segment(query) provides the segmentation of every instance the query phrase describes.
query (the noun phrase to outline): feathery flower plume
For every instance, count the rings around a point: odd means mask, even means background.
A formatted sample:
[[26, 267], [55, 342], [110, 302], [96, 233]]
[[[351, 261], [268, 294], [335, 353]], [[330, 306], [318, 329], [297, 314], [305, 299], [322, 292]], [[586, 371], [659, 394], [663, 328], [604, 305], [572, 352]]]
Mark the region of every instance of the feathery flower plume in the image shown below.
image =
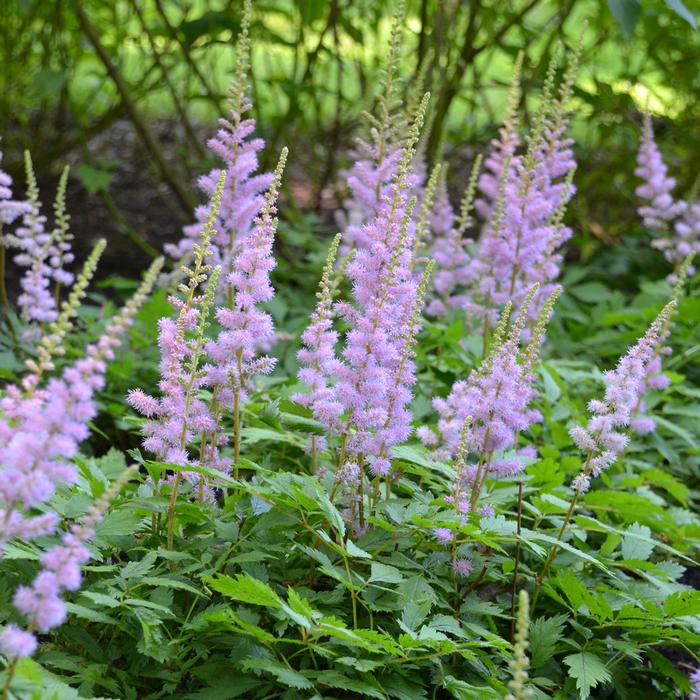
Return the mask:
[[517, 627], [513, 652], [513, 657], [509, 664], [512, 673], [512, 677], [508, 684], [510, 691], [506, 696], [506, 700], [528, 700], [532, 695], [532, 691], [527, 688], [529, 661], [527, 654], [528, 647], [529, 615], [529, 597], [527, 591], [521, 590], [519, 594]]
[[[252, 11], [252, 0], [245, 0], [236, 52], [236, 69], [230, 90], [228, 119], [220, 118], [218, 133], [207, 144], [211, 152], [223, 162], [223, 167], [213, 169], [197, 183], [209, 200], [214, 196], [221, 174], [225, 173], [224, 187], [211, 238], [208, 262], [222, 267], [221, 281], [224, 294], [230, 302], [234, 291], [227, 287], [229, 276], [234, 267], [234, 258], [239, 251], [244, 249], [264, 201], [264, 193], [272, 183], [273, 173], [258, 173], [258, 155], [264, 147], [264, 140], [250, 137], [256, 126], [255, 119], [245, 116], [252, 108], [246, 94], [249, 88], [250, 50], [249, 30]], [[164, 250], [178, 262], [191, 256], [210, 213], [208, 205], [202, 205], [195, 210], [196, 222], [183, 228], [184, 237], [177, 245], [167, 244]]]
[[[542, 100], [521, 154], [517, 126], [517, 111], [520, 98], [519, 77], [521, 56], [509, 97], [507, 115], [501, 135], [486, 163], [487, 171], [477, 179], [481, 197], [473, 206], [487, 219], [476, 245], [454, 232], [443, 241], [437, 240], [432, 251], [439, 263], [444, 261], [448, 267], [436, 276], [437, 297], [428, 307], [432, 315], [444, 315], [449, 308], [461, 308], [472, 324], [481, 328], [486, 338], [498, 319], [498, 310], [510, 300], [516, 312], [521, 309], [532, 286], [538, 284], [539, 288], [530, 309], [530, 323], [535, 319], [555, 287], [553, 281], [558, 275], [561, 256], [557, 249], [571, 236], [571, 231], [562, 224], [565, 208], [574, 191], [572, 180], [574, 163], [570, 139], [565, 137], [570, 109], [569, 105], [574, 77], [578, 63], [579, 44], [555, 94], [557, 61], [551, 60], [544, 85]], [[464, 232], [467, 219], [465, 214], [457, 231]], [[523, 332], [526, 340], [530, 325]], [[471, 180], [468, 195], [474, 190]]]
[[644, 221], [645, 225], [655, 230], [665, 231], [669, 228], [671, 223], [684, 209], [684, 202], [675, 200], [671, 192], [676, 184], [675, 179], [668, 176], [668, 169], [655, 142], [652, 122], [650, 113], [646, 112], [643, 118], [643, 127], [641, 140], [637, 158], [638, 166], [635, 170], [635, 174], [645, 182], [636, 188], [636, 195], [646, 203], [640, 206], [638, 210]]
[[524, 57], [524, 52], [520, 51], [517, 56], [513, 69], [513, 74], [507, 100], [506, 115], [502, 126], [499, 130], [499, 138], [491, 141], [491, 151], [484, 161], [485, 171], [478, 178], [478, 189], [481, 195], [474, 203], [475, 209], [485, 220], [489, 220], [493, 214], [498, 196], [500, 183], [504, 175], [504, 171], [513, 168], [517, 162], [515, 155], [521, 141], [518, 131], [519, 123], [518, 111], [520, 106], [521, 96], [520, 82]]
[[67, 286], [73, 283], [74, 275], [64, 267], [74, 261], [71, 244], [74, 237], [69, 230], [70, 217], [66, 212], [66, 191], [69, 172], [69, 167], [65, 166], [61, 175], [54, 204], [54, 217], [55, 225], [48, 254], [48, 260], [51, 270], [51, 275], [54, 280], [54, 297], [57, 305], [61, 286]]
[[464, 238], [464, 234], [473, 226], [473, 220], [471, 216], [482, 159], [479, 154], [474, 161], [468, 183], [461, 202], [459, 215], [451, 221], [449, 228], [440, 230], [433, 224], [434, 241], [430, 252], [437, 265], [434, 283], [435, 297], [429, 303], [426, 310], [429, 316], [445, 316], [451, 306], [460, 305], [460, 297], [456, 296], [457, 289], [469, 282], [464, 273], [468, 266], [470, 259], [466, 246], [473, 244], [473, 240]]
[[[559, 290], [555, 290], [546, 302], [537, 320], [528, 345], [521, 350], [520, 346], [530, 306], [538, 290], [535, 284], [531, 289], [518, 315], [508, 327], [511, 320], [511, 305], [507, 304], [493, 334], [489, 351], [479, 368], [466, 380], [457, 380], [447, 398], [435, 398], [433, 404], [439, 414], [438, 427], [441, 449], [436, 453], [440, 456], [455, 458], [456, 483], [448, 500], [462, 516], [475, 511], [483, 486], [488, 478], [500, 479], [515, 476], [523, 470], [525, 464], [517, 457], [509, 454], [517, 445], [518, 434], [542, 418], [540, 413], [529, 406], [537, 394], [533, 386], [534, 377], [533, 366]], [[470, 454], [474, 456], [473, 461], [467, 459]]]
[[[403, 153], [403, 136], [406, 132], [406, 124], [401, 110], [397, 109], [397, 84], [400, 61], [405, 13], [405, 1], [400, 0], [393, 20], [387, 63], [378, 102], [378, 118], [368, 113], [363, 113], [370, 125], [370, 140], [358, 138], [356, 142], [356, 158], [349, 172], [344, 173], [350, 194], [343, 203], [344, 211], [337, 214], [337, 224], [344, 233], [340, 252], [345, 255], [356, 247], [370, 247], [372, 243], [366, 228], [391, 199], [392, 184]], [[405, 177], [412, 194], [419, 195], [423, 179], [420, 172], [413, 170]]]
[[282, 151], [264, 202], [249, 237], [235, 253], [226, 283], [233, 296], [228, 307], [217, 308], [216, 316], [223, 329], [214, 341], [207, 342], [206, 351], [214, 364], [207, 366], [207, 384], [214, 389], [218, 404], [234, 412], [234, 466], [237, 474], [240, 437], [240, 405], [246, 398], [251, 377], [271, 372], [274, 367], [274, 360], [267, 356], [256, 357], [257, 353], [268, 346], [274, 335], [273, 319], [269, 313], [259, 308], [259, 304], [271, 300], [274, 293], [269, 274], [276, 264], [273, 254], [273, 246], [278, 224], [276, 216], [279, 191], [288, 153], [286, 146]]
[[[31, 204], [25, 201], [13, 200], [12, 187], [12, 177], [0, 168], [0, 231], [3, 224], [11, 224], [21, 216], [29, 213], [31, 209]], [[2, 161], [2, 151], [0, 151], [0, 164]], [[4, 241], [0, 236], [0, 243], [4, 245]]]
[[85, 515], [62, 536], [60, 545], [55, 545], [44, 552], [41, 557], [42, 569], [30, 586], [20, 586], [16, 591], [13, 602], [18, 611], [24, 615], [28, 623], [28, 629], [24, 630], [13, 624], [7, 625], [0, 633], [0, 650], [12, 659], [10, 668], [14, 668], [15, 659], [32, 655], [38, 644], [35, 632], [46, 632], [62, 624], [67, 616], [67, 610], [61, 596], [64, 591], [75, 591], [79, 589], [82, 581], [81, 565], [85, 564], [92, 557], [85, 543], [95, 535], [95, 526], [101, 522], [111, 502], [138, 468], [134, 466], [126, 470], [91, 507]]
[[[675, 200], [671, 192], [676, 184], [675, 179], [668, 176], [668, 169], [655, 142], [651, 117], [647, 111], [644, 115], [642, 136], [637, 159], [638, 163], [635, 174], [645, 182], [636, 188], [636, 194], [644, 203], [638, 207], [638, 211], [646, 226], [664, 235], [652, 241], [652, 246], [662, 251], [666, 259], [677, 268], [681, 265], [684, 259], [692, 253], [700, 253], [700, 201], [690, 203], [683, 200]], [[677, 270], [669, 276], [669, 281], [675, 282]], [[694, 273], [692, 265], [689, 270], [690, 275]]]
[[[667, 344], [677, 307], [673, 307], [659, 334], [652, 356], [647, 365], [645, 376], [641, 381], [639, 388], [639, 397], [630, 420], [630, 429], [641, 436], [655, 431], [656, 423], [653, 417], [648, 414], [644, 399], [648, 391], [665, 389], [669, 384], [671, 379], [663, 371], [662, 358], [671, 354], [672, 348]], [[684, 286], [694, 256], [691, 252], [682, 263], [676, 275], [676, 283], [670, 299], [677, 302], [682, 295]]]
[[[391, 447], [405, 440], [410, 433], [410, 414], [407, 409], [413, 381], [413, 344], [419, 325], [419, 313], [428, 279], [413, 272], [415, 232], [411, 216], [415, 201], [410, 195], [411, 168], [429, 97], [426, 93], [422, 100], [413, 124], [407, 135], [389, 195], [372, 221], [364, 227], [363, 238], [346, 268], [355, 303], [343, 302], [332, 306], [333, 287], [330, 281], [331, 263], [327, 264], [321, 284], [318, 307], [305, 334], [300, 379], [309, 389], [297, 397], [340, 443], [337, 456], [336, 489], [341, 485], [350, 498], [350, 507], [346, 514], [355, 527], [363, 528], [362, 486], [366, 468], [377, 477], [390, 473]], [[335, 354], [336, 335], [333, 329], [333, 312], [338, 312], [349, 325], [342, 350]]]
[[571, 484], [577, 497], [589, 490], [590, 480], [612, 465], [627, 445], [628, 439], [622, 429], [627, 427], [640, 400], [648, 371], [661, 337], [672, 316], [677, 302], [673, 298], [664, 308], [651, 325], [645, 334], [619, 361], [615, 369], [604, 373], [605, 391], [603, 400], [591, 400], [588, 407], [592, 415], [586, 427], [576, 426], [570, 430], [570, 434], [577, 447], [588, 455], [581, 471]]
[[329, 379], [337, 374], [339, 367], [335, 352], [335, 346], [340, 335], [333, 328], [334, 311], [333, 306], [333, 290], [331, 282], [335, 262], [342, 235], [338, 233], [334, 238], [328, 252], [317, 294], [318, 303], [311, 316], [309, 324], [301, 336], [303, 346], [297, 356], [301, 366], [298, 373], [298, 380], [308, 388], [308, 393], [298, 393], [293, 397], [296, 402], [310, 409], [316, 418], [330, 431], [338, 431], [341, 424], [340, 420], [344, 407], [336, 398], [332, 387], [328, 385]]
[[25, 168], [27, 183], [27, 201], [29, 208], [22, 217], [22, 223], [12, 235], [6, 237], [10, 244], [20, 251], [14, 258], [15, 263], [27, 269], [20, 282], [22, 292], [18, 299], [23, 320], [29, 325], [24, 334], [25, 339], [32, 340], [36, 338], [39, 332], [37, 324], [51, 323], [57, 318], [56, 304], [50, 289], [51, 268], [47, 261], [53, 237], [45, 229], [46, 217], [41, 214], [41, 203], [39, 199], [39, 191], [29, 151], [25, 151]]
[[[138, 389], [131, 390], [126, 398], [129, 404], [148, 419], [142, 427], [144, 449], [154, 453], [158, 461], [182, 466], [197, 463], [189, 454], [188, 447], [197, 435], [215, 430], [215, 425], [206, 403], [197, 397], [197, 393], [205, 384], [204, 374], [199, 367], [206, 341], [205, 332], [213, 303], [220, 267], [213, 270], [206, 261], [211, 252], [210, 244], [225, 181], [225, 173], [222, 172], [209, 208], [208, 218], [201, 233], [201, 243], [193, 245], [193, 268], [183, 266], [182, 270], [187, 280], [177, 287], [183, 298], [172, 295], [169, 300], [177, 314], [175, 319], [166, 316], [160, 319], [158, 340], [161, 353], [161, 379], [158, 385], [163, 396], [155, 398]], [[184, 473], [178, 472], [172, 490], [174, 495]], [[185, 477], [195, 482], [200, 480], [200, 475], [188, 472]], [[208, 283], [203, 294], [197, 293], [203, 283]]]
[[87, 346], [85, 357], [66, 367], [60, 377], [51, 377], [45, 387], [38, 388], [33, 381], [25, 391], [14, 385], [7, 387], [5, 396], [0, 399], [0, 548], [10, 539], [16, 537], [28, 540], [53, 531], [57, 521], [55, 513], [27, 514], [49, 500], [58, 485], [74, 483], [77, 476], [76, 468], [68, 461], [77, 453], [79, 445], [88, 435], [87, 423], [95, 416], [94, 393], [103, 387], [107, 361], [111, 360], [125, 333], [154, 284], [163, 261], [159, 258], [151, 266], [138, 290], [122, 309], [109, 323], [98, 341]]
[[591, 478], [598, 476], [615, 462], [627, 445], [628, 438], [623, 429], [629, 426], [635, 407], [639, 404], [640, 396], [648, 370], [660, 337], [672, 316], [677, 302], [672, 298], [658, 315], [642, 338], [620, 359], [615, 369], [604, 373], [605, 391], [603, 400], [590, 400], [588, 407], [592, 415], [586, 427], [574, 426], [569, 433], [575, 445], [587, 455], [581, 471], [572, 481], [573, 496], [557, 537], [557, 543], [551, 548], [540, 574], [536, 577], [533, 610], [543, 581], [558, 552], [559, 546], [581, 496], [589, 490]]

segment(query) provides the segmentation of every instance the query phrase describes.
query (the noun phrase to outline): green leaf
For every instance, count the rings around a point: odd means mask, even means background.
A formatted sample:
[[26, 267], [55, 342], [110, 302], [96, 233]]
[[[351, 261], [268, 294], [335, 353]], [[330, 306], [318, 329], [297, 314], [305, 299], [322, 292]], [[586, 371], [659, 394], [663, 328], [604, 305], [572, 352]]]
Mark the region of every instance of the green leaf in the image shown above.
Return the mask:
[[687, 22], [693, 29], [697, 30], [697, 23], [694, 14], [690, 12], [681, 0], [665, 0], [666, 5], [670, 7], [673, 11]]
[[119, 572], [120, 577], [126, 580], [133, 578], [140, 578], [144, 576], [152, 569], [157, 557], [157, 553], [154, 551], [149, 551], [140, 561], [131, 561], [121, 568]]
[[98, 169], [84, 163], [81, 163], [76, 169], [76, 173], [81, 183], [90, 194], [95, 194], [103, 190], [107, 190], [115, 175], [107, 171]]
[[234, 578], [224, 575], [219, 575], [215, 578], [207, 576], [203, 577], [207, 584], [214, 590], [230, 598], [245, 603], [278, 609], [282, 607], [282, 601], [272, 588], [265, 583], [245, 573], [241, 573]]
[[286, 686], [298, 689], [307, 689], [312, 687], [312, 682], [303, 675], [284, 665], [280, 662], [274, 659], [257, 657], [245, 659], [242, 664], [244, 670], [257, 670], [265, 672], [275, 676], [278, 681]]
[[692, 590], [678, 591], [670, 595], [664, 603], [664, 611], [668, 617], [683, 617], [700, 615], [700, 591]]
[[596, 687], [600, 682], [606, 683], [611, 680], [611, 674], [605, 665], [598, 656], [589, 652], [582, 652], [564, 657], [563, 661], [570, 668], [569, 676], [576, 680], [576, 686], [580, 693], [581, 700], [586, 700], [590, 695], [590, 690]]
[[536, 669], [548, 661], [554, 653], [557, 643], [563, 635], [563, 631], [568, 618], [566, 615], [562, 614], [550, 618], [542, 617], [538, 618], [531, 624], [529, 634], [531, 662], [532, 667]]
[[392, 566], [386, 565], [379, 562], [371, 562], [371, 574], [368, 582], [402, 583], [404, 581], [404, 577], [398, 569]]
[[637, 560], [646, 561], [652, 554], [654, 547], [654, 543], [649, 541], [651, 536], [651, 531], [649, 527], [634, 523], [627, 528], [621, 547], [623, 558], [626, 560]]

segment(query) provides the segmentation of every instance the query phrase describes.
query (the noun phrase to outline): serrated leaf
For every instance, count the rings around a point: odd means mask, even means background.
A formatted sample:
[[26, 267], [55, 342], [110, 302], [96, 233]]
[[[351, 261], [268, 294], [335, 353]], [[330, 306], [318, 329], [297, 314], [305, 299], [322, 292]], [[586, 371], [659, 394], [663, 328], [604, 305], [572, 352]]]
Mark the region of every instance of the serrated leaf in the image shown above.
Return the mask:
[[634, 523], [627, 528], [621, 547], [623, 558], [626, 560], [637, 560], [646, 561], [652, 554], [654, 547], [654, 543], [649, 541], [651, 537], [651, 531], [649, 527]]
[[605, 665], [598, 656], [589, 652], [580, 652], [580, 653], [568, 655], [563, 660], [570, 670], [569, 673], [570, 677], [576, 680], [576, 686], [580, 693], [581, 700], [586, 700], [590, 695], [590, 690], [596, 687], [600, 682], [606, 683], [611, 680], [611, 674]]
[[245, 603], [278, 609], [282, 607], [282, 601], [272, 588], [262, 581], [245, 573], [237, 574], [235, 579], [226, 575], [219, 575], [215, 577], [203, 576], [206, 583], [214, 590], [230, 598]]
[[555, 650], [557, 643], [561, 639], [568, 617], [563, 614], [548, 618], [544, 617], [537, 618], [531, 625], [529, 635], [530, 645], [531, 664], [534, 670], [550, 659]]
[[392, 566], [386, 565], [379, 562], [371, 562], [371, 574], [368, 582], [402, 583], [404, 581], [404, 577], [398, 569]]
[[670, 595], [664, 603], [664, 611], [668, 617], [680, 617], [700, 615], [700, 591], [692, 590], [678, 591]]
[[274, 659], [257, 657], [245, 659], [242, 663], [244, 670], [258, 670], [275, 676], [278, 681], [286, 686], [298, 689], [307, 689], [312, 687], [311, 681], [303, 675], [284, 665], [280, 662]]

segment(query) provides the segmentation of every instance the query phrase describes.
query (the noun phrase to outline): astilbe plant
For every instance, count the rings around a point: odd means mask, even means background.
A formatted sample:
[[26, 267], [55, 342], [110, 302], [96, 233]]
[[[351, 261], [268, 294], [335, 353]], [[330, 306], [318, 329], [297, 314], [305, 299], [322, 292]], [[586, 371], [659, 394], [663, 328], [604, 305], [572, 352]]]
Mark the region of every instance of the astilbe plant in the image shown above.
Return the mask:
[[493, 334], [492, 344], [480, 367], [474, 370], [467, 379], [455, 382], [448, 396], [434, 399], [434, 406], [439, 415], [437, 436], [426, 427], [418, 434], [427, 445], [437, 447], [436, 457], [455, 459], [456, 478], [448, 501], [463, 518], [472, 513], [491, 516], [494, 510], [487, 504], [477, 508], [486, 480], [517, 476], [526, 467], [523, 459], [513, 452], [517, 445], [518, 435], [532, 424], [541, 420], [541, 414], [530, 406], [537, 393], [534, 387], [534, 368], [543, 336], [559, 291], [555, 290], [543, 307], [528, 344], [522, 349], [520, 343], [528, 312], [537, 290], [536, 284], [531, 289], [520, 312], [508, 329], [512, 307], [508, 303]]
[[[65, 302], [62, 315], [55, 322], [52, 336], [45, 336], [39, 347], [38, 360], [27, 360], [28, 372], [20, 385], [9, 385], [0, 401], [0, 471], [2, 475], [0, 490], [0, 548], [12, 539], [21, 539], [26, 542], [54, 532], [58, 524], [59, 516], [44, 507], [58, 488], [75, 484], [78, 474], [72, 459], [76, 456], [80, 443], [89, 436], [88, 422], [97, 414], [94, 396], [104, 385], [107, 363], [112, 360], [138, 310], [152, 289], [163, 262], [160, 258], [151, 266], [138, 290], [115, 317], [111, 319], [98, 341], [87, 345], [84, 357], [64, 367], [59, 376], [53, 376], [42, 386], [43, 375], [54, 369], [53, 358], [64, 350], [57, 343], [63, 340], [82, 297], [78, 294]], [[15, 607], [28, 619], [29, 628], [25, 631], [13, 625], [6, 626], [0, 637], [0, 647], [13, 661], [6, 681], [10, 683], [16, 658], [33, 654], [36, 647], [35, 631], [45, 632], [63, 622], [67, 611], [60, 597], [61, 591], [78, 589], [80, 582], [80, 564], [90, 558], [84, 546], [108, 504], [100, 500], [83, 520], [64, 536], [62, 545], [47, 550], [42, 557], [43, 570], [31, 586], [18, 588], [14, 598]], [[86, 285], [103, 246], [99, 246], [77, 279], [76, 286]]]
[[[638, 211], [645, 225], [652, 230], [663, 234], [652, 242], [653, 246], [664, 252], [665, 258], [675, 267], [670, 280], [675, 281], [675, 272], [689, 254], [700, 253], [700, 201], [690, 202], [683, 200], [676, 200], [672, 192], [676, 184], [676, 180], [668, 175], [668, 169], [655, 141], [651, 116], [648, 112], [644, 114], [642, 135], [637, 158], [638, 166], [634, 173], [645, 182], [637, 187], [636, 193], [641, 201]], [[690, 275], [695, 271], [691, 265]]]
[[[304, 335], [305, 348], [300, 356], [303, 365], [298, 378], [312, 390], [297, 397], [339, 442], [337, 457], [336, 487], [342, 484], [351, 497], [349, 517], [358, 528], [364, 525], [363, 485], [366, 468], [377, 479], [390, 475], [391, 449], [407, 439], [411, 432], [411, 415], [408, 409], [414, 375], [411, 350], [419, 325], [419, 315], [424, 288], [419, 272], [413, 271], [415, 226], [410, 225], [415, 198], [410, 199], [410, 169], [427, 105], [427, 94], [420, 105], [416, 119], [408, 135], [389, 195], [373, 220], [364, 227], [364, 233], [347, 268], [355, 304], [345, 302], [332, 307], [327, 266], [311, 327]], [[339, 312], [349, 326], [342, 351], [339, 356], [333, 347], [337, 338], [330, 321], [333, 311]]]
[[[143, 446], [161, 462], [182, 467], [190, 465], [228, 470], [231, 462], [221, 456], [220, 448], [229, 442], [223, 427], [223, 413], [230, 411], [233, 415], [233, 466], [238, 475], [240, 436], [240, 411], [253, 376], [271, 371], [274, 366], [273, 359], [256, 354], [269, 341], [274, 331], [270, 314], [257, 307], [261, 302], [268, 301], [274, 294], [269, 275], [275, 264], [272, 252], [277, 222], [275, 216], [277, 199], [287, 153], [284, 148], [259, 215], [255, 220], [252, 230], [232, 259], [227, 285], [233, 292], [233, 305], [219, 307], [215, 313], [221, 329], [213, 340], [205, 334], [210, 323], [221, 267], [212, 268], [206, 261], [211, 257], [211, 246], [226, 180], [223, 171], [210, 204], [208, 218], [201, 233], [202, 239], [193, 249], [193, 268], [182, 267], [188, 282], [179, 286], [182, 297], [171, 296], [170, 301], [176, 312], [176, 318], [164, 317], [159, 320], [159, 343], [161, 354], [160, 398], [153, 397], [140, 389], [132, 389], [128, 395], [129, 404], [148, 419], [141, 428], [144, 435]], [[184, 477], [197, 488], [200, 501], [214, 493], [206, 478], [197, 472], [183, 469], [172, 478], [167, 524], [169, 549], [173, 544], [174, 510], [180, 483]], [[207, 400], [199, 395], [204, 388], [211, 392]], [[199, 287], [206, 283], [204, 293], [198, 294]]]
[[33, 655], [38, 647], [37, 632], [46, 633], [64, 623], [67, 617], [67, 609], [61, 596], [65, 591], [74, 592], [80, 588], [82, 580], [81, 566], [91, 560], [91, 552], [85, 545], [95, 534], [95, 527], [102, 521], [110, 503], [138, 467], [133, 466], [117, 478], [79, 521], [71, 525], [61, 538], [61, 543], [48, 548], [41, 556], [41, 569], [30, 586], [19, 586], [14, 597], [14, 606], [28, 621], [25, 629], [13, 624], [7, 624], [0, 633], [0, 648], [11, 660], [7, 671], [6, 688], [10, 687], [16, 663], [21, 658]]
[[[613, 465], [624, 451], [629, 441], [627, 432], [645, 388], [645, 381], [662, 337], [670, 321], [677, 302], [673, 298], [663, 309], [652, 323], [645, 334], [620, 359], [615, 369], [604, 373], [605, 391], [603, 399], [592, 399], [588, 405], [591, 416], [586, 426], [576, 425], [570, 429], [570, 435], [574, 443], [586, 456], [581, 471], [571, 482], [573, 493], [568, 509], [557, 536], [558, 543], [562, 540], [580, 499], [591, 487], [591, 481]], [[536, 580], [536, 590], [533, 605], [536, 601], [542, 583], [557, 554], [558, 546], [554, 544]]]
[[462, 236], [471, 222], [467, 217], [473, 196], [473, 181], [479, 165], [474, 169], [462, 208], [464, 213], [456, 230], [450, 233], [448, 244], [436, 240], [433, 246], [443, 258], [443, 248], [452, 250], [453, 261], [446, 274], [437, 274], [437, 296], [428, 307], [434, 315], [443, 315], [451, 308], [461, 309], [466, 315], [467, 322], [487, 335], [497, 320], [499, 310], [509, 300], [518, 313], [534, 283], [540, 286], [530, 310], [530, 322], [534, 320], [554, 288], [561, 258], [558, 250], [572, 233], [562, 224], [565, 207], [574, 192], [572, 181], [575, 165], [570, 140], [566, 136], [572, 87], [578, 64], [578, 48], [564, 73], [556, 97], [554, 93], [556, 62], [551, 62], [544, 88], [541, 104], [525, 142], [525, 153], [517, 153], [521, 140], [517, 131], [517, 110], [520, 93], [518, 85], [520, 58], [516, 64], [517, 68], [509, 97], [505, 123], [485, 162], [487, 171], [478, 180], [479, 197], [473, 205], [486, 219], [476, 244]]

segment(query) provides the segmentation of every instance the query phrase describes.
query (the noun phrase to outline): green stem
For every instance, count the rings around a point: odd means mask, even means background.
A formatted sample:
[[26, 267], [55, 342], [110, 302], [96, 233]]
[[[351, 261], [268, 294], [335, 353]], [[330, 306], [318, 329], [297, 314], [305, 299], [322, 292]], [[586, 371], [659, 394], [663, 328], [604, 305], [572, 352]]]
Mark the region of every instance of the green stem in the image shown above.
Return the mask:
[[174, 516], [178, 490], [182, 478], [182, 474], [178, 473], [175, 478], [171, 491], [168, 511], [167, 516], [167, 539], [166, 548], [171, 551], [173, 547]]

